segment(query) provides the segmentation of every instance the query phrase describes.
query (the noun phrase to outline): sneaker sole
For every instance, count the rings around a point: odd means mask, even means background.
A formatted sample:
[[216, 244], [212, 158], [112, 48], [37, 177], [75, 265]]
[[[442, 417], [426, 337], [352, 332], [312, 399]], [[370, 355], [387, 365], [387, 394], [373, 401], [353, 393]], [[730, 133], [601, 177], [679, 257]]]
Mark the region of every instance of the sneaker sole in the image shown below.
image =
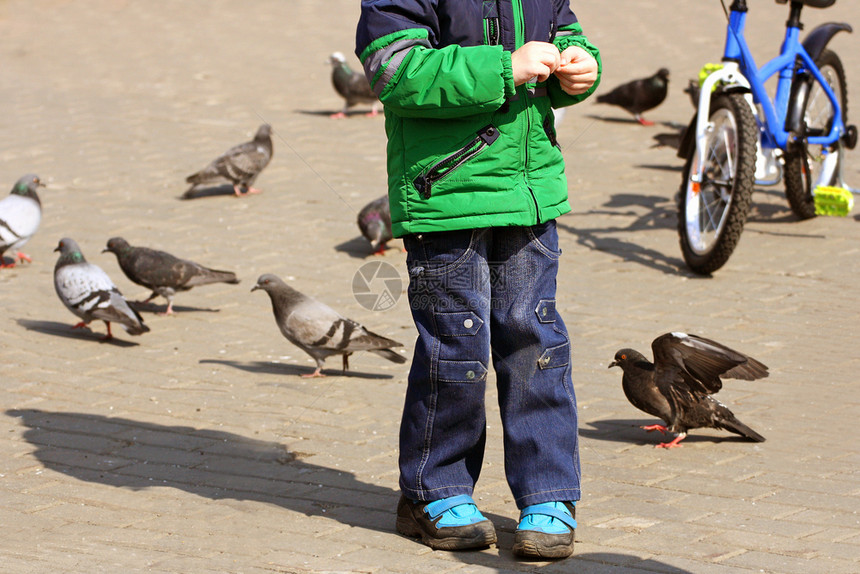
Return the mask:
[[526, 538], [528, 539], [515, 541], [511, 551], [515, 554], [522, 557], [535, 558], [567, 558], [573, 554], [573, 544], [549, 545], [542, 543], [540, 539], [534, 538]]
[[435, 550], [462, 550], [479, 548], [491, 546], [497, 542], [497, 537], [494, 529], [489, 531], [480, 532], [471, 538], [457, 537], [450, 537], [434, 538], [424, 533], [416, 522], [410, 517], [405, 517], [397, 516], [396, 528], [399, 533], [410, 538], [420, 538], [424, 544]]

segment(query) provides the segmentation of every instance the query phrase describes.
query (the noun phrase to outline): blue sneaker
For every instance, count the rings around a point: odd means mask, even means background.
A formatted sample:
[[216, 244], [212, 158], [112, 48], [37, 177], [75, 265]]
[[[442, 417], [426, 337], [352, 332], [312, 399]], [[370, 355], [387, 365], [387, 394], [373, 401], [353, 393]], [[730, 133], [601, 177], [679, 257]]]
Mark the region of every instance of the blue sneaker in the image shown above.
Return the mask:
[[522, 509], [518, 526], [515, 535], [515, 540], [512, 550], [515, 555], [532, 558], [566, 558], [573, 553], [576, 523], [575, 516], [575, 501], [555, 501], [528, 506]]
[[485, 547], [496, 543], [496, 534], [493, 524], [481, 514], [471, 497], [467, 495], [458, 495], [430, 502], [413, 501], [401, 495], [397, 510], [397, 531], [406, 536], [422, 539], [423, 543], [434, 549], [453, 550], [461, 550]]

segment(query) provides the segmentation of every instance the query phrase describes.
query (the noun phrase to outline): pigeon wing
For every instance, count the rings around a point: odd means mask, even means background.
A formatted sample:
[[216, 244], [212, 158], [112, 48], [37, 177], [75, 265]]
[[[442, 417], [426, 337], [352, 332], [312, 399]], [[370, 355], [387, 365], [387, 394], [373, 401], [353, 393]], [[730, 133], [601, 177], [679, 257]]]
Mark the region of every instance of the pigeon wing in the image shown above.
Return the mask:
[[23, 245], [37, 230], [41, 221], [41, 209], [39, 203], [32, 199], [18, 195], [10, 195], [0, 201], [0, 253], [10, 248], [17, 248]]
[[341, 315], [325, 304], [310, 298], [306, 298], [292, 309], [285, 322], [286, 330], [284, 335], [295, 337], [295, 342], [309, 348], [334, 352], [350, 352], [379, 349], [400, 345], [394, 341], [372, 333], [356, 322]]
[[699, 394], [714, 394], [722, 388], [721, 376], [728, 378], [746, 378], [750, 380], [767, 376], [766, 366], [745, 355], [709, 339], [681, 333], [668, 333], [655, 339], [652, 345], [658, 380], [664, 377], [671, 380], [676, 384], [686, 385], [693, 392]]
[[141, 319], [139, 314], [131, 308], [105, 272], [97, 266], [89, 263], [63, 266], [55, 272], [55, 287], [63, 303], [76, 315], [87, 321], [98, 319], [111, 322], [118, 322], [132, 329], [141, 329]]

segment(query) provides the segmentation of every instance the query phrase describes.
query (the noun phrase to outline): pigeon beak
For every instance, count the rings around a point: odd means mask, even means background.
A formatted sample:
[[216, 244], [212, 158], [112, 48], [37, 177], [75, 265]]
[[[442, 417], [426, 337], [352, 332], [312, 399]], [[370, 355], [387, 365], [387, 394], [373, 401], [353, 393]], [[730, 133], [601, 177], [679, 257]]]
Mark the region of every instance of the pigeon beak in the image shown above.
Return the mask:
[[251, 292], [253, 292], [261, 288], [259, 284], [255, 284], [250, 291]]
[[619, 366], [619, 363], [617, 361], [613, 361], [613, 362], [609, 364], [607, 368], [611, 368], [614, 367]]

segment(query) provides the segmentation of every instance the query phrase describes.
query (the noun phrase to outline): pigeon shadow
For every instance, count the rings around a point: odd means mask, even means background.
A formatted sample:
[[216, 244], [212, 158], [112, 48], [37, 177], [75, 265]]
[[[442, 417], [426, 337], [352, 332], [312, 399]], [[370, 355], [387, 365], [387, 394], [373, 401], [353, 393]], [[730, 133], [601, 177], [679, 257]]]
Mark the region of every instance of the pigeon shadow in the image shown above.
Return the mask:
[[379, 255], [384, 256], [389, 250], [403, 250], [390, 244], [397, 241], [396, 239], [389, 240], [386, 244], [386, 248], [384, 252], [380, 254], [375, 254], [372, 249], [370, 243], [362, 236], [358, 236], [354, 238], [341, 243], [333, 247], [336, 251], [345, 253], [354, 258], [367, 259]]
[[211, 186], [200, 187], [190, 192], [185, 192], [177, 198], [183, 201], [213, 197], [226, 196], [231, 196], [236, 197], [233, 185], [228, 183]]
[[[261, 361], [245, 362], [215, 359], [200, 359], [199, 364], [216, 364], [230, 367], [252, 373], [259, 374], [282, 375], [309, 375], [316, 371], [314, 367], [281, 363], [277, 363]], [[320, 372], [325, 376], [336, 377], [374, 379], [392, 379], [394, 375], [360, 372], [351, 370], [344, 372], [340, 369], [324, 369]]]
[[336, 245], [334, 248], [336, 251], [345, 253], [354, 258], [365, 258], [372, 255], [372, 250], [371, 245], [363, 236], [359, 235], [359, 236]]
[[[18, 319], [17, 323], [29, 331], [33, 331], [49, 335], [71, 339], [96, 341], [96, 342], [109, 344], [120, 347], [131, 347], [138, 346], [139, 343], [120, 339], [115, 335], [110, 339], [104, 339], [105, 334], [98, 334], [88, 327], [74, 328], [69, 324], [52, 321], [44, 321], [24, 319]], [[114, 331], [118, 328], [114, 326]], [[122, 331], [121, 326], [118, 330]]]
[[[680, 257], [671, 257], [659, 251], [646, 247], [625, 239], [624, 235], [634, 232], [653, 230], [675, 230], [677, 226], [677, 217], [674, 199], [653, 195], [649, 196], [632, 194], [615, 194], [600, 208], [568, 215], [557, 220], [558, 228], [576, 237], [577, 243], [591, 250], [608, 252], [629, 262], [639, 264], [666, 273], [692, 278], [703, 278], [689, 270]], [[568, 223], [571, 215], [588, 215], [591, 214], [627, 218], [634, 216], [633, 222], [623, 226], [614, 226], [594, 228], [581, 227]], [[646, 208], [645, 214], [641, 209], [632, 208]]]
[[[161, 305], [149, 302], [137, 301], [128, 301], [129, 305], [138, 312], [145, 312], [157, 314], [162, 314], [166, 312], [167, 304]], [[216, 313], [220, 312], [220, 309], [206, 308], [174, 305], [173, 309], [176, 314], [188, 312], [199, 312]]]
[[[652, 419], [647, 421], [631, 419], [585, 421], [579, 430], [580, 437], [591, 439], [645, 445], [655, 445], [662, 442], [668, 442], [675, 436], [671, 433], [663, 434], [658, 431], [647, 431], [639, 427], [654, 424], [663, 424], [662, 421]], [[737, 435], [718, 436], [693, 434], [694, 430], [680, 444], [689, 444], [700, 442], [720, 443], [727, 442], [753, 442], [748, 439]]]

